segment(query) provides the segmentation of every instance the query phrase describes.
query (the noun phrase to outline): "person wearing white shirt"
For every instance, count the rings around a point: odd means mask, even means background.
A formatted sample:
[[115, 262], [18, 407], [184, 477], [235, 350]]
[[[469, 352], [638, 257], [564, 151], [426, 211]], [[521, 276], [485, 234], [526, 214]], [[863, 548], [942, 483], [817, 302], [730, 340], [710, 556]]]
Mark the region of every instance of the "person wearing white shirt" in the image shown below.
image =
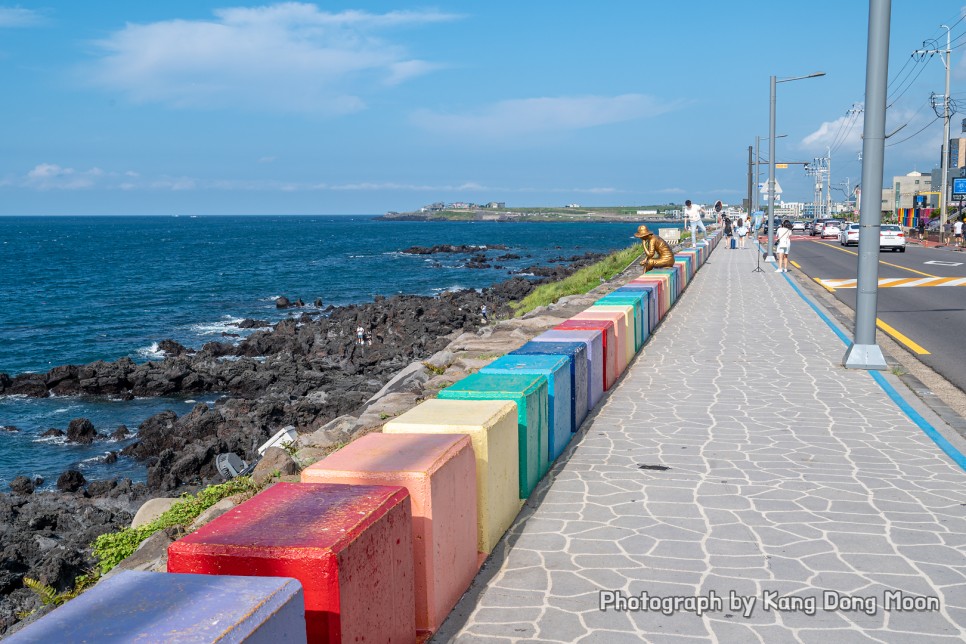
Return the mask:
[[702, 219], [703, 214], [705, 214], [705, 210], [701, 207], [696, 205], [692, 205], [691, 200], [686, 200], [684, 212], [686, 223], [690, 228], [692, 239], [692, 246], [696, 246], [697, 240], [697, 233], [698, 227], [706, 236], [706, 229]]
[[790, 221], [785, 220], [782, 224], [776, 231], [776, 240], [777, 244], [776, 251], [779, 266], [776, 272], [788, 272], [788, 257], [790, 249], [790, 244], [792, 233]]
[[955, 244], [961, 248], [962, 248], [963, 236], [963, 220], [957, 220], [953, 225], [953, 232]]

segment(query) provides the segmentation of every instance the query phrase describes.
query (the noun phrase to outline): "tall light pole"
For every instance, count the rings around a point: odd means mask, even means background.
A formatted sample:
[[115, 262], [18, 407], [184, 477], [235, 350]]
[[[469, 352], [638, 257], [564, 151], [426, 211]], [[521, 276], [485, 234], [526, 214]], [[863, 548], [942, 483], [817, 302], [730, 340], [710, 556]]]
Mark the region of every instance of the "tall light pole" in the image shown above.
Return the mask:
[[946, 243], [950, 243], [945, 237], [947, 218], [948, 172], [950, 115], [950, 56], [951, 52], [950, 43], [950, 28], [945, 25], [939, 25], [947, 30], [947, 42], [944, 61], [946, 70], [945, 79], [945, 91], [943, 104], [944, 124], [944, 135], [942, 147], [942, 185], [940, 197], [940, 237]]
[[887, 366], [883, 355], [875, 340], [877, 311], [878, 263], [881, 210], [879, 200], [883, 177], [889, 42], [891, 15], [891, 0], [870, 0], [867, 53], [867, 61], [862, 156], [863, 160], [861, 185], [862, 193], [868, 196], [861, 201], [854, 339], [843, 357], [843, 365], [847, 368], [875, 370], [885, 370]]
[[[768, 140], [769, 137], [756, 136], [755, 151], [755, 188], [754, 210], [758, 210], [760, 205], [758, 202], [758, 196], [760, 192], [757, 188], [758, 180], [760, 176], [760, 172], [759, 168], [762, 163], [760, 157], [760, 140]], [[788, 137], [786, 133], [781, 135], [778, 135], [774, 138], [783, 138]]]
[[808, 75], [778, 79], [774, 76], [770, 76], [770, 107], [769, 130], [769, 180], [768, 193], [769, 197], [768, 214], [768, 241], [765, 262], [776, 262], [773, 252], [774, 238], [775, 234], [774, 215], [775, 189], [775, 158], [776, 84], [780, 82], [787, 82], [804, 79], [825, 76], [825, 72], [816, 72]]

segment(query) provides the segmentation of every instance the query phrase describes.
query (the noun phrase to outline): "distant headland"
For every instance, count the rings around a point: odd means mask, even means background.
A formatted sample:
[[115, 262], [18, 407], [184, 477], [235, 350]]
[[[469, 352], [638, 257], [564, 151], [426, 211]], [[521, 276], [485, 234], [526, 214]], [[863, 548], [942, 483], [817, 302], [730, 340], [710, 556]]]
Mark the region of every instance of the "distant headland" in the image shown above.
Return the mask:
[[378, 218], [382, 220], [425, 221], [489, 221], [512, 222], [516, 221], [535, 222], [639, 222], [643, 220], [658, 221], [681, 220], [681, 207], [673, 204], [642, 206], [623, 206], [587, 207], [577, 204], [555, 207], [509, 207], [503, 202], [492, 202], [485, 204], [477, 204], [460, 202], [447, 204], [440, 202], [425, 206], [416, 211], [408, 212], [389, 212]]

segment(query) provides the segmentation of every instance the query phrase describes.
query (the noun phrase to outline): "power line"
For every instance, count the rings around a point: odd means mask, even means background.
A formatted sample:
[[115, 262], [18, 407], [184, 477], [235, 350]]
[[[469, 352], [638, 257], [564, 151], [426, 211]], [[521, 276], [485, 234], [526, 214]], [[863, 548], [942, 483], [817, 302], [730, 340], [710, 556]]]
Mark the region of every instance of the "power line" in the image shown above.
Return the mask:
[[886, 144], [885, 148], [886, 147], [891, 147], [905, 142], [915, 137], [924, 131], [933, 124], [938, 121], [944, 120], [940, 117], [936, 117], [922, 128], [913, 134], [899, 141], [892, 143]]

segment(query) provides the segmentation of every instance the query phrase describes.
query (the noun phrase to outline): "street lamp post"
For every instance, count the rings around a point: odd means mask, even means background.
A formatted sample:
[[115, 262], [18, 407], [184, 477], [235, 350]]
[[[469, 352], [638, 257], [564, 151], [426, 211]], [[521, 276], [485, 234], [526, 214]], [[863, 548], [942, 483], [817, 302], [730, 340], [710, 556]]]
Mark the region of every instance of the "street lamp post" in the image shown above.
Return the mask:
[[780, 82], [787, 82], [804, 79], [825, 76], [825, 72], [816, 72], [808, 75], [778, 79], [774, 75], [770, 77], [770, 107], [769, 130], [769, 177], [768, 194], [769, 198], [768, 211], [768, 238], [765, 262], [775, 262], [773, 250], [775, 232], [774, 217], [775, 187], [775, 161], [776, 95], [776, 85]]

